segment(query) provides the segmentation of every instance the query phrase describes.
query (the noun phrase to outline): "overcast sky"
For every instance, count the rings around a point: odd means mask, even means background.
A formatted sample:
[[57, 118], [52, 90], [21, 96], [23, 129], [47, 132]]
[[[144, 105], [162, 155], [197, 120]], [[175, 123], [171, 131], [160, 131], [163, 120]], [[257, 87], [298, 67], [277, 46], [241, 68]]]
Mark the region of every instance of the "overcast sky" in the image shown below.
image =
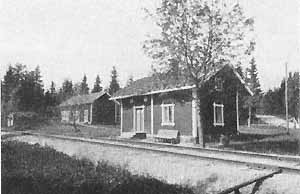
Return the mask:
[[[96, 75], [99, 74], [105, 87], [109, 83], [112, 66], [116, 66], [119, 73], [119, 78], [122, 87], [131, 74], [135, 79], [147, 76], [150, 70], [151, 61], [142, 51], [142, 42], [146, 39], [146, 35], [155, 30], [155, 25], [145, 19], [145, 15], [142, 10], [143, 6], [152, 9], [157, 6], [159, 1], [139, 0], [31, 0], [0, 0], [0, 54], [1, 74], [2, 78], [9, 63], [14, 64], [18, 62], [22, 63], [33, 69], [36, 65], [40, 66], [46, 89], [52, 80], [60, 87], [63, 80], [69, 78], [76, 82], [80, 82], [85, 72], [88, 78], [89, 87], [92, 88]], [[299, 0], [240, 0], [248, 16], [253, 16], [255, 20], [255, 29], [257, 45], [255, 53], [258, 67], [260, 80], [264, 90], [278, 86], [284, 75], [284, 62], [289, 61], [289, 70], [296, 71], [300, 69], [300, 54], [299, 50], [300, 38], [300, 5]]]

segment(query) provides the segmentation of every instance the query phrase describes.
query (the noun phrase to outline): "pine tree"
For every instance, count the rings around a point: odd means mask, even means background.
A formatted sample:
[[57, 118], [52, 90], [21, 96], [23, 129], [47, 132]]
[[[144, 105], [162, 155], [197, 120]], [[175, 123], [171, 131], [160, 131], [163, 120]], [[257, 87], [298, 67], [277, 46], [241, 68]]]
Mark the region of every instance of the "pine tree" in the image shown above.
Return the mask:
[[46, 97], [46, 93], [48, 92], [49, 94], [49, 99], [48, 103], [49, 101], [48, 105], [45, 101], [46, 106], [54, 106], [58, 104], [58, 99], [56, 98], [58, 98], [55, 86], [55, 84], [52, 80], [51, 83], [50, 90], [46, 92], [45, 95], [45, 99]]
[[54, 95], [55, 93], [56, 95], [56, 91], [55, 84], [52, 80], [51, 83], [50, 90], [50, 94]]
[[73, 84], [71, 80], [65, 79], [60, 90], [59, 95], [59, 101], [61, 102], [69, 98], [74, 95], [73, 86]]
[[109, 94], [113, 94], [114, 93], [120, 89], [120, 86], [117, 79], [118, 75], [117, 76], [117, 71], [114, 65], [113, 68], [111, 72], [111, 80], [109, 88]]
[[79, 91], [80, 95], [87, 94], [89, 93], [89, 88], [87, 82], [87, 78], [85, 74], [84, 75], [83, 79], [80, 85], [80, 93]]
[[97, 75], [94, 85], [93, 90], [92, 88], [92, 93], [101, 92], [103, 88], [102, 88], [101, 84], [101, 80], [99, 76], [100, 75]]
[[258, 75], [258, 71], [256, 66], [256, 62], [254, 58], [252, 58], [250, 62], [250, 67], [246, 69], [246, 82], [249, 87], [254, 94], [255, 95], [247, 97], [245, 102], [245, 106], [249, 108], [249, 113], [250, 117], [248, 121], [248, 125], [250, 125], [252, 116], [251, 115], [256, 113], [257, 108], [259, 108], [261, 100], [261, 90]]
[[258, 72], [255, 59], [253, 57], [250, 62], [250, 68], [247, 68], [247, 81], [249, 86], [256, 96], [257, 95], [261, 94], [261, 88], [258, 76]]
[[43, 111], [44, 105], [43, 98], [44, 100], [44, 94], [43, 83], [40, 68], [41, 67], [37, 66], [34, 71], [33, 74], [34, 78], [33, 79], [34, 83], [33, 92], [33, 110], [39, 112]]

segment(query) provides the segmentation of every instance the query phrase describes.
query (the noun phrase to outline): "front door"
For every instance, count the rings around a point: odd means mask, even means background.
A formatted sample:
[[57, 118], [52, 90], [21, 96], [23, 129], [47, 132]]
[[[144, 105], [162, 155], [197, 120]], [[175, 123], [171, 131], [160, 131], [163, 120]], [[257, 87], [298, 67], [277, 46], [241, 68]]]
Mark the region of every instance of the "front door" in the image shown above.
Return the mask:
[[136, 132], [140, 132], [144, 131], [144, 109], [142, 108], [136, 108]]

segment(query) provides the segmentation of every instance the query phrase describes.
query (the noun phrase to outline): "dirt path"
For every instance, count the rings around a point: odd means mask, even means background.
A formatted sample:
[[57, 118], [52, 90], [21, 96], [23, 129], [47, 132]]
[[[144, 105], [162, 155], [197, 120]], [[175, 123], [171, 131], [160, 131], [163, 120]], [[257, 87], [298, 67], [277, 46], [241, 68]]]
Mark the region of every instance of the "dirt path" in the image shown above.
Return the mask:
[[[159, 179], [164, 180], [170, 183], [187, 184], [207, 188], [207, 193], [215, 193], [219, 191], [242, 182], [269, 172], [268, 170], [262, 170], [254, 169], [244, 166], [234, 166], [215, 161], [214, 162], [197, 159], [186, 158], [167, 155], [160, 153], [148, 152], [126, 148], [120, 148], [93, 144], [82, 142], [75, 142], [67, 140], [62, 140], [50, 138], [31, 136], [22, 136], [18, 137], [14, 137], [13, 139], [30, 143], [38, 143], [44, 146], [46, 145], [52, 147], [57, 150], [65, 153], [71, 156], [75, 156], [79, 158], [87, 158], [96, 163], [98, 160], [106, 160], [114, 164], [123, 166], [135, 174], [147, 174]], [[300, 193], [300, 175], [294, 175], [282, 174], [268, 180], [263, 184], [260, 193]]]

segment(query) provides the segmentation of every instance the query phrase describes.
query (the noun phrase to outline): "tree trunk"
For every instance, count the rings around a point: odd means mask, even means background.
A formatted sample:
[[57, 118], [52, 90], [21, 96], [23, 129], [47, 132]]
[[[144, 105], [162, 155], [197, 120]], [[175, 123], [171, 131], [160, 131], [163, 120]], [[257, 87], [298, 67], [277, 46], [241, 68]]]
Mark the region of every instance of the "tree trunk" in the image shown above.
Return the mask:
[[196, 96], [197, 94], [196, 98], [197, 110], [197, 128], [198, 142], [200, 146], [201, 147], [205, 147], [204, 134], [203, 128], [201, 122], [201, 111], [200, 104], [199, 89], [197, 89]]

